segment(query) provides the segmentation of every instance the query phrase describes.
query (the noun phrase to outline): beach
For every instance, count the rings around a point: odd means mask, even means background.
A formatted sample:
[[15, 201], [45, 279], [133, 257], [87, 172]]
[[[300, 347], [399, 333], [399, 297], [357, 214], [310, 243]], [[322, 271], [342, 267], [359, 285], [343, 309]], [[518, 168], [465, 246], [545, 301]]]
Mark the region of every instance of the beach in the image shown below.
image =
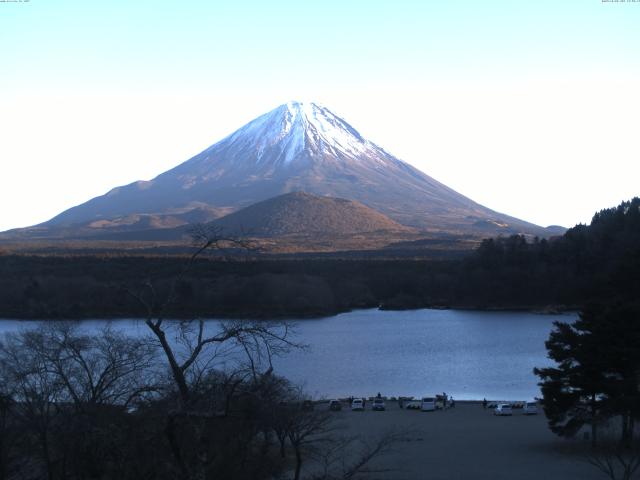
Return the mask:
[[[371, 468], [388, 470], [366, 476], [372, 479], [405, 480], [431, 479], [436, 480], [508, 480], [567, 480], [574, 479], [587, 480], [603, 478], [601, 474], [585, 461], [585, 456], [589, 451], [589, 442], [582, 439], [567, 440], [559, 438], [549, 430], [543, 412], [527, 416], [516, 408], [512, 417], [495, 417], [491, 409], [484, 409], [480, 402], [457, 402], [455, 408], [430, 412], [400, 409], [396, 401], [386, 401], [386, 411], [371, 411], [371, 402], [367, 401], [366, 411], [353, 413], [346, 402], [342, 411], [332, 413], [342, 435], [358, 435], [370, 442], [392, 430], [407, 432], [404, 439], [396, 443], [392, 451], [372, 462]], [[317, 409], [327, 408], [326, 402], [315, 405]]]

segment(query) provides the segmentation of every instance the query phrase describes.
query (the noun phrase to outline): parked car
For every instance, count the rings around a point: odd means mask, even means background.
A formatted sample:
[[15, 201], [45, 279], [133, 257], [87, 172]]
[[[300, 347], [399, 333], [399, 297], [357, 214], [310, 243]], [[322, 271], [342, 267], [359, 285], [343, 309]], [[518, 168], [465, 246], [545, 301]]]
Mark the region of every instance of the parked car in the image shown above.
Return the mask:
[[385, 404], [384, 399], [380, 398], [374, 398], [372, 406], [372, 410], [383, 411], [385, 410]]
[[404, 407], [405, 409], [409, 409], [420, 410], [421, 408], [421, 402], [417, 400], [411, 400], [406, 403], [405, 403]]
[[363, 411], [364, 409], [364, 403], [362, 399], [358, 398], [357, 398], [352, 401], [351, 408], [352, 411]]
[[526, 415], [536, 415], [538, 412], [537, 402], [526, 402], [523, 408], [523, 414]]
[[501, 403], [503, 404], [499, 404], [495, 407], [494, 414], [494, 415], [501, 416], [511, 416], [512, 414], [512, 408], [510, 404]]
[[341, 411], [342, 409], [342, 403], [338, 400], [330, 400], [329, 403], [329, 410], [334, 411]]
[[436, 399], [433, 397], [423, 397], [421, 403], [421, 410], [424, 411], [435, 411], [436, 409]]

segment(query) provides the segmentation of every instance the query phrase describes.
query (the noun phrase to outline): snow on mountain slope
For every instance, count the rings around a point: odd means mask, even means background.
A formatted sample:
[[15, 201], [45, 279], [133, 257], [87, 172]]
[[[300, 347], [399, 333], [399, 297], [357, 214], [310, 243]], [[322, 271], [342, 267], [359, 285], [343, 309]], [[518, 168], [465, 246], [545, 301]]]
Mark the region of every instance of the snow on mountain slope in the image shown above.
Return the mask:
[[358, 201], [390, 217], [401, 224], [426, 230], [471, 234], [482, 236], [520, 232], [545, 236], [541, 227], [495, 212], [476, 203], [388, 153], [363, 137], [349, 124], [326, 108], [313, 103], [289, 102], [259, 117], [187, 161], [147, 182], [137, 182], [118, 188], [62, 213], [42, 225], [49, 227], [67, 226], [136, 214], [164, 214], [189, 211], [191, 205], [205, 205], [212, 211], [233, 211], [263, 200], [294, 191], [304, 191], [315, 195], [337, 197]]
[[335, 154], [336, 149], [357, 159], [358, 154], [365, 153], [370, 144], [364, 139], [348, 124], [325, 108], [312, 103], [289, 102], [260, 117], [223, 140], [218, 147], [241, 148], [247, 147], [256, 151], [255, 159], [258, 165], [265, 157], [265, 152], [276, 145], [281, 154], [274, 159], [283, 165], [287, 165], [301, 156], [308, 149], [321, 154]]

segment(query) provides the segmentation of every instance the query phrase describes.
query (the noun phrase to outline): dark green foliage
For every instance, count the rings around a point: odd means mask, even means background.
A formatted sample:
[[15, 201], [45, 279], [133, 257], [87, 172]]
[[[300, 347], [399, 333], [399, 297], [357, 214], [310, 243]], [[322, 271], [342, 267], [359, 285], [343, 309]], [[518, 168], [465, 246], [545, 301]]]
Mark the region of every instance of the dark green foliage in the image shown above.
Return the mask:
[[579, 320], [572, 324], [557, 323], [546, 344], [550, 358], [557, 363], [556, 367], [535, 369], [535, 373], [540, 376], [544, 408], [552, 431], [563, 436], [572, 436], [585, 424], [591, 424], [594, 442], [596, 441], [596, 425], [614, 417], [622, 418], [621, 441], [626, 444], [631, 444], [635, 422], [640, 416], [640, 328], [640, 305], [626, 303], [607, 306], [593, 303], [582, 311]]
[[[177, 297], [167, 315], [175, 318], [212, 317], [299, 317], [328, 315], [355, 308], [416, 308], [434, 306], [481, 308], [543, 309], [548, 306], [575, 308], [590, 301], [635, 298], [640, 290], [640, 199], [636, 198], [617, 207], [596, 213], [590, 226], [579, 225], [554, 239], [526, 239], [522, 235], [484, 240], [477, 250], [462, 259], [354, 258], [291, 256], [286, 258], [233, 256], [226, 259], [218, 257], [199, 258], [177, 287]], [[150, 279], [161, 292], [169, 289], [175, 274], [183, 266], [184, 256], [128, 256], [117, 254], [45, 256], [0, 255], [0, 318], [76, 318], [143, 317], [145, 313], [134, 299], [124, 293], [128, 289], [135, 289]]]
[[549, 240], [539, 240], [527, 241], [521, 236], [485, 240], [473, 255], [464, 262], [462, 272], [468, 277], [460, 279], [456, 296], [459, 304], [467, 305], [475, 299], [480, 301], [479, 306], [525, 306], [558, 305], [575, 306], [599, 299], [609, 301], [614, 299], [623, 300], [636, 298], [640, 289], [640, 206], [640, 198], [636, 198], [617, 207], [599, 212], [594, 216], [590, 226], [580, 225], [568, 230], [563, 236]]
[[[392, 261], [374, 260], [242, 260], [199, 259], [176, 287], [178, 297], [167, 313], [167, 317], [184, 318], [221, 316], [238, 317], [315, 316], [331, 314], [355, 308], [375, 307], [402, 293], [410, 293], [423, 305], [433, 298], [442, 298], [435, 290], [450, 284], [451, 268], [448, 263], [429, 264], [411, 260]], [[0, 277], [0, 318], [92, 318], [143, 317], [146, 313], [135, 300], [126, 294], [127, 289], [137, 290], [149, 278], [161, 294], [169, 289], [176, 271], [180, 271], [185, 258], [72, 256], [68, 257], [0, 256], [0, 270], [6, 274]]]

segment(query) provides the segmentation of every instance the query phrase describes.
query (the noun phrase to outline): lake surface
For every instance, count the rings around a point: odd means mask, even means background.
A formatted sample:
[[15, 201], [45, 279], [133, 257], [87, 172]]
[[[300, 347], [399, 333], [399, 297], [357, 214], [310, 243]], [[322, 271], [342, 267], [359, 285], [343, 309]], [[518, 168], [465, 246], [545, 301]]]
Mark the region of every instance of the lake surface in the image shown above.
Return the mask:
[[[379, 392], [388, 396], [408, 395], [421, 396], [444, 392], [458, 399], [528, 400], [540, 395], [536, 377], [532, 373], [533, 367], [550, 365], [544, 344], [556, 320], [571, 322], [577, 318], [576, 314], [546, 315], [518, 312], [490, 312], [424, 309], [408, 311], [361, 310], [324, 318], [295, 321], [296, 341], [309, 345], [307, 350], [293, 352], [274, 361], [276, 372], [304, 385], [307, 392], [316, 397], [372, 396]], [[124, 319], [111, 322], [114, 327], [135, 335], [147, 334], [146, 326], [141, 321]], [[40, 322], [0, 320], [0, 333], [36, 326]], [[100, 320], [82, 321], [83, 328], [96, 332], [108, 322]], [[217, 320], [209, 320], [209, 328], [215, 328]]]

